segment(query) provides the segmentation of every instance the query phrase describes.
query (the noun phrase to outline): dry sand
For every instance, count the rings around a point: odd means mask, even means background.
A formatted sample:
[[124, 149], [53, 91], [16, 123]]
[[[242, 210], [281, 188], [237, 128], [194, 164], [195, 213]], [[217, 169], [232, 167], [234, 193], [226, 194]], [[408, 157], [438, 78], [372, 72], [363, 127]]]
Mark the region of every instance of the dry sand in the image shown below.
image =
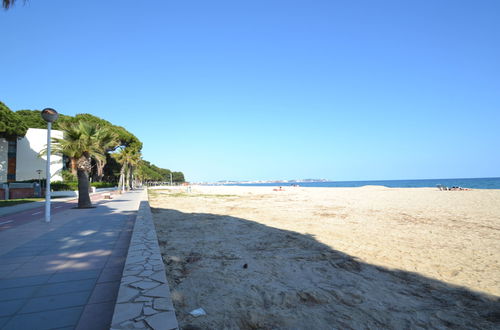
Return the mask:
[[[273, 191], [272, 187], [198, 187], [187, 193], [185, 187], [178, 191], [162, 190], [150, 191], [150, 200], [179, 322], [183, 329], [287, 329], [450, 328], [500, 328], [500, 190], [445, 191], [429, 188], [402, 189], [379, 187], [341, 188], [299, 188], [285, 187], [285, 191]], [[208, 314], [195, 318], [188, 313], [200, 306]]]

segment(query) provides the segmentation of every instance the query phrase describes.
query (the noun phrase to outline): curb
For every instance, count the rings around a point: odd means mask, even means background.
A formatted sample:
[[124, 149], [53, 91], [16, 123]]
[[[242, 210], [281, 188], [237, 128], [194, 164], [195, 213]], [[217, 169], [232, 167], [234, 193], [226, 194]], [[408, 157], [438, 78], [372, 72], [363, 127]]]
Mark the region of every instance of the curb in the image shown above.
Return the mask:
[[146, 190], [143, 194], [136, 219], [125, 264], [111, 325], [111, 329], [145, 329], [164, 330], [179, 329], [171, 298], [165, 270], [159, 247]]

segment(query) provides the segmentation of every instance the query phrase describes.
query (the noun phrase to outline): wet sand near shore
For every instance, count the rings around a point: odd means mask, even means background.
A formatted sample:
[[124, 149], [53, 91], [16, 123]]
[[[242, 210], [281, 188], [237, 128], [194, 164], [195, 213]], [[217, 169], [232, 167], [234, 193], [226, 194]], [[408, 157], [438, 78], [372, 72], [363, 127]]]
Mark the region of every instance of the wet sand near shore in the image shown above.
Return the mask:
[[[374, 187], [348, 188], [300, 188], [285, 187], [285, 191], [275, 191], [270, 187], [193, 187], [189, 193], [184, 190], [150, 190], [150, 201], [179, 323], [183, 329], [298, 329], [367, 328], [495, 328], [500, 323], [500, 190], [442, 191], [430, 188], [396, 188]], [[188, 312], [201, 306], [208, 314], [194, 318]]]

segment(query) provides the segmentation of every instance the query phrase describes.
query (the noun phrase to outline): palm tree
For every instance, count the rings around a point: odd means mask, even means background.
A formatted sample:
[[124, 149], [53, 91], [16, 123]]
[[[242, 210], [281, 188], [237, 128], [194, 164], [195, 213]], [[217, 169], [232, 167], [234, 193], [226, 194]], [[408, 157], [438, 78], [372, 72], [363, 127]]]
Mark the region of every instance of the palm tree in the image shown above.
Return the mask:
[[130, 188], [133, 189], [135, 188], [135, 174], [137, 170], [141, 160], [141, 154], [138, 150], [134, 149], [134, 151], [131, 156], [129, 162], [129, 170], [128, 175], [129, 173], [129, 178], [128, 183]]
[[100, 147], [104, 154], [97, 154], [93, 157], [96, 162], [97, 176], [97, 180], [101, 181], [104, 175], [104, 168], [107, 162], [106, 154], [116, 148], [119, 144], [118, 138], [116, 134], [106, 127], [104, 127], [98, 131], [96, 137], [100, 146]]
[[78, 191], [79, 195], [78, 202], [78, 208], [87, 208], [92, 207], [89, 192], [89, 177], [91, 170], [91, 158], [95, 159], [105, 157], [105, 149], [103, 151], [102, 142], [98, 139], [106, 134], [101, 127], [84, 121], [74, 123], [61, 123], [60, 128], [64, 133], [64, 138], [53, 138], [54, 148], [54, 152], [62, 153], [76, 160], [76, 166], [78, 182]]
[[14, 4], [16, 0], [3, 0], [3, 5], [4, 9], [8, 9]]
[[121, 166], [119, 184], [119, 186], [123, 192], [130, 187], [131, 177], [132, 179], [134, 167], [138, 165], [141, 158], [140, 152], [136, 148], [130, 147], [121, 148], [117, 153], [111, 154], [117, 161]]

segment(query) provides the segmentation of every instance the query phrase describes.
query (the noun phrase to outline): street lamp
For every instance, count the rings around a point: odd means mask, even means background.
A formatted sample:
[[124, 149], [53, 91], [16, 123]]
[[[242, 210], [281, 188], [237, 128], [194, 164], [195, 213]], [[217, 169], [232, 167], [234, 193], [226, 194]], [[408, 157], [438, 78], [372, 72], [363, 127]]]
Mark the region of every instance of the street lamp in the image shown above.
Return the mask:
[[38, 173], [38, 180], [41, 187], [41, 174], [42, 170], [40, 169], [35, 171]]
[[38, 174], [38, 181], [39, 187], [37, 191], [37, 195], [39, 195], [36, 197], [41, 197], [42, 195], [41, 191], [42, 192], [41, 188], [42, 190], [41, 181], [41, 174], [42, 170], [40, 169], [36, 170], [36, 171]]
[[51, 144], [51, 125], [58, 117], [57, 111], [51, 108], [45, 108], [41, 113], [42, 118], [46, 121], [48, 125], [47, 130], [47, 153], [46, 176], [46, 187], [45, 216], [45, 220], [47, 223], [50, 222], [50, 176], [51, 178], [50, 171], [50, 166]]

